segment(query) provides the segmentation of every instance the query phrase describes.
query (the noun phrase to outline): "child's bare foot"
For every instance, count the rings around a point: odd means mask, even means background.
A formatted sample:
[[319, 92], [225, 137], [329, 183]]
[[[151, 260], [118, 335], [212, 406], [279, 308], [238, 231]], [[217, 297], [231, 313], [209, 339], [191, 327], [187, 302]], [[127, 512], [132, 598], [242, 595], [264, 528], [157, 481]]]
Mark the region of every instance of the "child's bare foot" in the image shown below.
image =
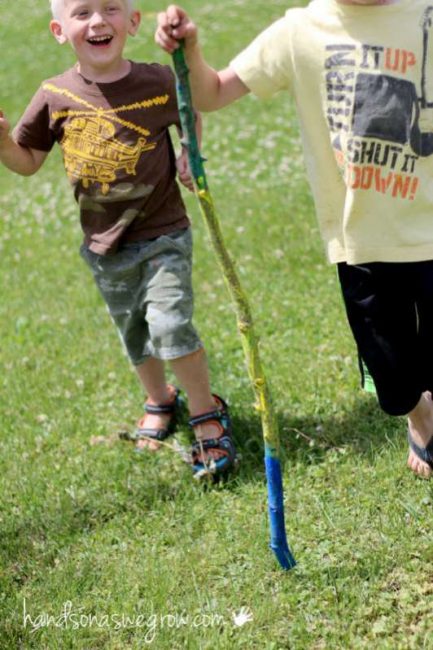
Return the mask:
[[136, 443], [136, 448], [140, 450], [145, 449], [152, 451], [156, 451], [160, 449], [162, 441], [172, 433], [174, 429], [173, 425], [175, 418], [176, 401], [178, 392], [174, 386], [168, 384], [167, 389], [167, 398], [162, 401], [157, 403], [149, 398], [145, 404], [145, 415], [137, 422], [137, 434], [139, 438]]
[[421, 477], [428, 478], [432, 475], [433, 465], [433, 405], [431, 393], [424, 393], [415, 409], [409, 413], [408, 421], [409, 453], [407, 464], [412, 471]]
[[[415, 452], [415, 451], [412, 447], [409, 451], [407, 464], [410, 469], [416, 474], [424, 478], [430, 478], [432, 474], [432, 466], [427, 462], [423, 460], [419, 454]], [[420, 443], [414, 442], [421, 450], [429, 452], [433, 452], [433, 449], [431, 444]], [[428, 442], [433, 443], [433, 438]], [[414, 440], [415, 440], [415, 436], [411, 434]], [[430, 463], [433, 462], [431, 459]], [[431, 457], [433, 460], [433, 455]]]

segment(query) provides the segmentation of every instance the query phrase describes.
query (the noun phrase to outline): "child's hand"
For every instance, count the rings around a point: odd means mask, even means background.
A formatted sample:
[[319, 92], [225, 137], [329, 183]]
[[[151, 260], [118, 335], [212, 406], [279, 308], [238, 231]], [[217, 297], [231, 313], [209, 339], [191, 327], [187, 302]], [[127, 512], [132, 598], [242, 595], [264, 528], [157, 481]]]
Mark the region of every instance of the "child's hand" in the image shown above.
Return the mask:
[[186, 49], [194, 46], [197, 42], [197, 26], [191, 20], [184, 10], [178, 6], [174, 5], [170, 5], [165, 12], [159, 13], [157, 19], [158, 25], [155, 34], [155, 41], [160, 47], [170, 54], [179, 47], [179, 41], [184, 39], [184, 44]]
[[189, 166], [188, 158], [186, 150], [182, 150], [182, 152], [176, 160], [176, 165], [180, 182], [190, 191], [193, 192], [194, 188], [193, 180]]
[[5, 118], [3, 113], [0, 109], [0, 143], [8, 138], [10, 129], [10, 125], [9, 121]]

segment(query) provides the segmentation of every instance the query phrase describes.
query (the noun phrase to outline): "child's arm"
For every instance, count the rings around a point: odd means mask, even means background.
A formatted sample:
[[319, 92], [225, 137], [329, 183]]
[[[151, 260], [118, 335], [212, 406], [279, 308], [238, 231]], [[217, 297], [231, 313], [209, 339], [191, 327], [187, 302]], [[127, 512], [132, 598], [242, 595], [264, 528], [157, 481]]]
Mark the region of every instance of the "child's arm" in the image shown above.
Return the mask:
[[0, 162], [12, 171], [21, 175], [30, 176], [39, 170], [49, 153], [47, 152], [21, 146], [9, 135], [10, 125], [0, 110]]
[[179, 47], [179, 41], [184, 40], [185, 54], [189, 69], [191, 87], [195, 108], [204, 111], [212, 111], [223, 107], [233, 102], [248, 93], [249, 89], [230, 67], [218, 72], [208, 65], [202, 55], [198, 40], [198, 33], [197, 26], [191, 20], [184, 10], [175, 5], [170, 5], [166, 11], [158, 14], [158, 25], [155, 36], [156, 43], [170, 54]]

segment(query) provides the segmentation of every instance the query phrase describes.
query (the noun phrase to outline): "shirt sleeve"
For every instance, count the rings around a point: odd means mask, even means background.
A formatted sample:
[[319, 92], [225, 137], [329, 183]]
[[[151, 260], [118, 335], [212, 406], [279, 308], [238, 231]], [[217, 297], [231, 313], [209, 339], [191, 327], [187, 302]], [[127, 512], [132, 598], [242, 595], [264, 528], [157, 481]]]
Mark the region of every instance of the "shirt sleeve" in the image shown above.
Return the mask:
[[41, 87], [36, 93], [13, 131], [14, 138], [19, 145], [38, 150], [49, 152], [52, 148], [56, 140], [55, 134], [50, 125], [50, 112], [49, 107], [44, 90]]
[[291, 53], [291, 42], [290, 17], [287, 13], [285, 17], [278, 20], [265, 30], [244, 50], [230, 62], [230, 67], [247, 87], [257, 96], [264, 99], [283, 89], [290, 89], [293, 67]]

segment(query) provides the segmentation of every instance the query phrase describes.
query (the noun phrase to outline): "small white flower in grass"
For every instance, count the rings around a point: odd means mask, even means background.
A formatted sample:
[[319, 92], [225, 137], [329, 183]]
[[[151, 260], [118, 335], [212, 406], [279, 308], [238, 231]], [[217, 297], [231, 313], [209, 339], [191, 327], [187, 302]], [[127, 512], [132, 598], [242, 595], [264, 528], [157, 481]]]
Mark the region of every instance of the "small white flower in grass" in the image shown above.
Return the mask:
[[232, 614], [234, 625], [237, 627], [241, 627], [247, 623], [253, 621], [253, 613], [249, 607], [241, 607], [238, 613], [234, 612]]

